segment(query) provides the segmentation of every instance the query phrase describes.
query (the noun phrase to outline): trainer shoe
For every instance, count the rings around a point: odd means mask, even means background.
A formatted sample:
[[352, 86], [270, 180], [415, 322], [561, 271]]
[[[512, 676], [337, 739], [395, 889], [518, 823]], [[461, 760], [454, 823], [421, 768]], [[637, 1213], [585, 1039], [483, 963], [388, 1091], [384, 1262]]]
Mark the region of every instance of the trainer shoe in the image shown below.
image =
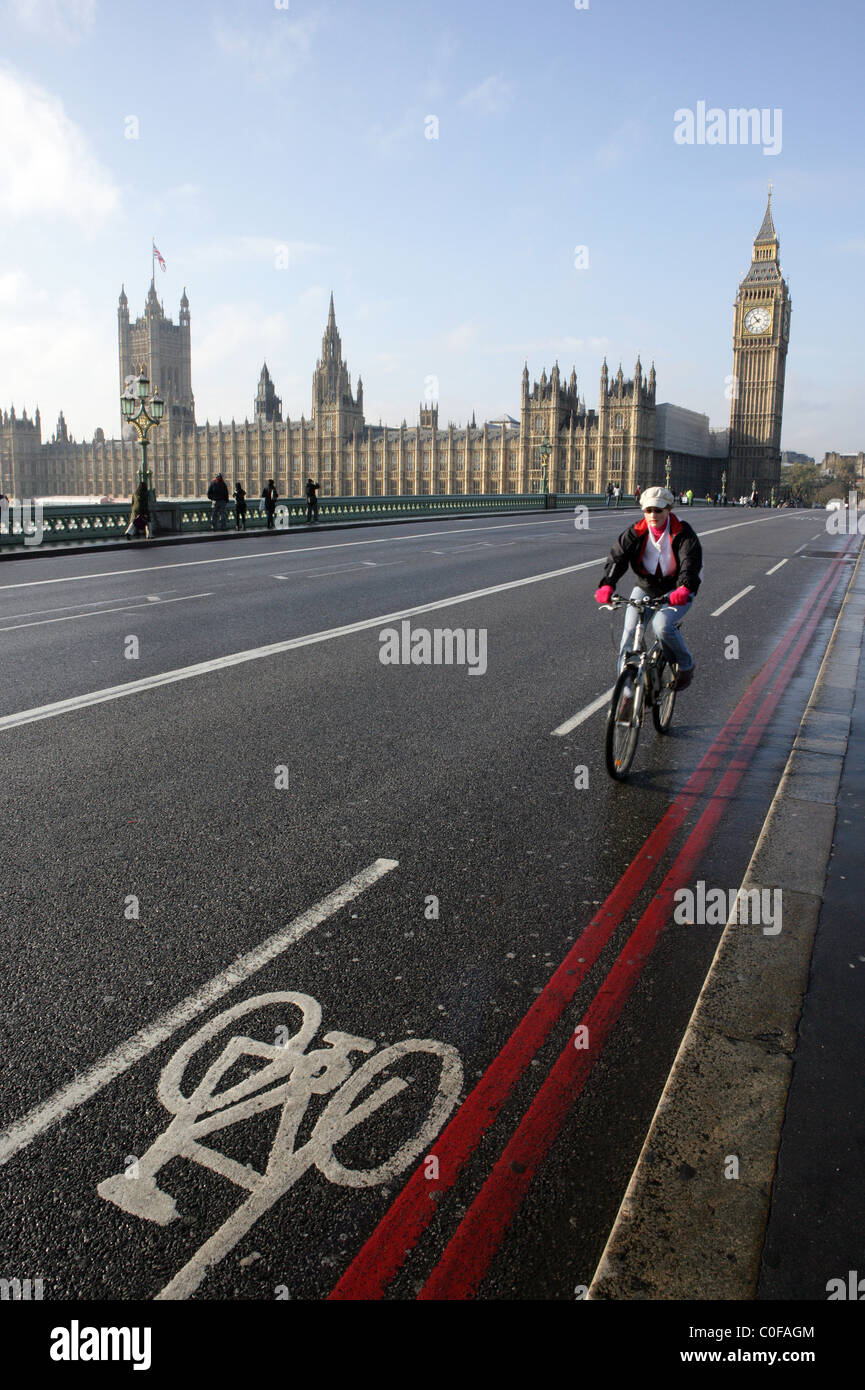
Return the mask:
[[695, 664], [691, 667], [684, 671], [680, 671], [677, 666], [677, 672], [674, 689], [677, 693], [686, 689], [691, 685], [695, 671]]

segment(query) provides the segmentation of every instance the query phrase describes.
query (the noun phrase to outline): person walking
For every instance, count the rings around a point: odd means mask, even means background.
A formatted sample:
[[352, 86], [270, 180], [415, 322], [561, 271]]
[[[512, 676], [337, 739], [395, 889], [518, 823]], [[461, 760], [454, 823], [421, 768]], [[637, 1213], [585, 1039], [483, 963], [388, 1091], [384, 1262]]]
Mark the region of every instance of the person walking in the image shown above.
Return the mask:
[[606, 488], [606, 496], [605, 507], [608, 509], [613, 498], [614, 492], [612, 481], [608, 481]]
[[307, 514], [306, 518], [307, 522], [318, 519], [318, 502], [317, 493], [319, 486], [310, 476], [306, 485], [305, 491], [307, 499]]
[[220, 471], [209, 485], [207, 493], [208, 500], [212, 501], [212, 530], [223, 530], [227, 529], [227, 506], [229, 499], [229, 493], [226, 483]]
[[686, 493], [687, 504], [689, 507], [693, 506], [693, 490], [689, 487]]
[[622, 493], [621, 485], [616, 484], [614, 488], [615, 509], [619, 509]]
[[235, 511], [236, 515], [235, 530], [246, 529], [246, 516], [247, 512], [246, 493], [241, 483], [237, 481], [234, 489]]
[[639, 483], [635, 483], [634, 492], [634, 496], [635, 502], [639, 505], [641, 493], [641, 488]]
[[267, 517], [267, 529], [274, 529], [274, 516], [276, 507], [278, 500], [278, 491], [272, 478], [268, 482], [262, 493], [262, 497]]

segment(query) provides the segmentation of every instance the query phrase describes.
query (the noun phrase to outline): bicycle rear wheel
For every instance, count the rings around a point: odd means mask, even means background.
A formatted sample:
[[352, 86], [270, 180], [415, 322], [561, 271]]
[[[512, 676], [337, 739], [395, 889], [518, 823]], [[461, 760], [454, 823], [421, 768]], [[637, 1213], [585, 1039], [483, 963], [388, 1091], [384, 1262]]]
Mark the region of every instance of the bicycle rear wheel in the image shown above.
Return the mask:
[[623, 780], [628, 776], [636, 750], [641, 725], [643, 692], [641, 677], [634, 668], [626, 666], [618, 678], [614, 688], [608, 712], [605, 735], [605, 759], [609, 775], [617, 780]]
[[656, 731], [661, 734], [666, 734], [669, 730], [672, 719], [676, 698], [676, 674], [671, 664], [662, 657], [659, 662], [658, 671], [661, 689], [658, 699], [653, 703], [652, 710], [653, 721]]

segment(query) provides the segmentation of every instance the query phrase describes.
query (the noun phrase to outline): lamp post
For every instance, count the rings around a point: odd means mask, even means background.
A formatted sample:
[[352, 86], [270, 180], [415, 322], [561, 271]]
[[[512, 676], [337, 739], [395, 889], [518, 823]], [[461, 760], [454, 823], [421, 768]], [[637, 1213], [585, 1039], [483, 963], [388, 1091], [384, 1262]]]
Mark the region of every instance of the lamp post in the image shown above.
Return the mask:
[[124, 421], [134, 426], [141, 446], [141, 461], [138, 471], [139, 481], [144, 482], [148, 491], [148, 508], [155, 507], [156, 497], [151, 475], [147, 467], [147, 449], [149, 431], [157, 427], [164, 414], [164, 403], [157, 390], [150, 394], [150, 382], [143, 368], [138, 377], [130, 381], [121, 397], [121, 410]]
[[668, 454], [665, 461], [665, 485], [667, 489], [671, 491], [671, 474], [672, 476], [671, 460]]
[[545, 496], [548, 494], [548, 468], [549, 460], [552, 450], [547, 437], [544, 441], [540, 448], [543, 472], [543, 489]]
[[727, 474], [725, 469], [721, 476], [721, 499], [722, 505], [726, 505], [726, 494]]

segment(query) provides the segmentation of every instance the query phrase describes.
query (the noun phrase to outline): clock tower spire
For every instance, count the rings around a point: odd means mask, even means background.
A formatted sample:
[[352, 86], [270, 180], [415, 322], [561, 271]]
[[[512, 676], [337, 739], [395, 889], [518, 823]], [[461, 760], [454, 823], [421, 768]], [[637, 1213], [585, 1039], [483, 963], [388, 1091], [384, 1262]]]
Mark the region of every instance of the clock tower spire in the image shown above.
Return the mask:
[[733, 495], [749, 492], [754, 481], [762, 498], [779, 485], [781, 432], [786, 358], [789, 339], [791, 303], [788, 284], [783, 278], [779, 260], [779, 244], [772, 213], [772, 186], [770, 182], [765, 215], [754, 242], [751, 265], [739, 287], [735, 303], [733, 365], [729, 457], [729, 487]]

